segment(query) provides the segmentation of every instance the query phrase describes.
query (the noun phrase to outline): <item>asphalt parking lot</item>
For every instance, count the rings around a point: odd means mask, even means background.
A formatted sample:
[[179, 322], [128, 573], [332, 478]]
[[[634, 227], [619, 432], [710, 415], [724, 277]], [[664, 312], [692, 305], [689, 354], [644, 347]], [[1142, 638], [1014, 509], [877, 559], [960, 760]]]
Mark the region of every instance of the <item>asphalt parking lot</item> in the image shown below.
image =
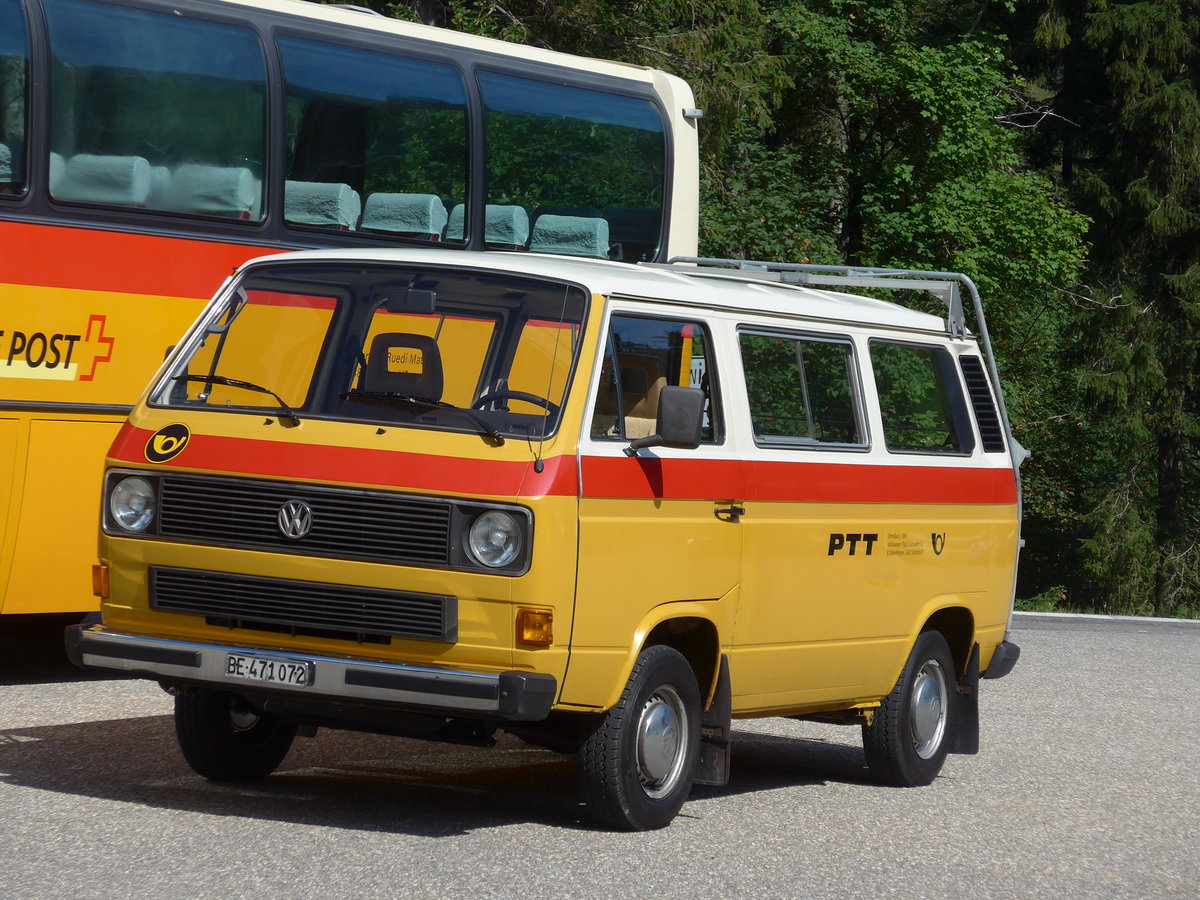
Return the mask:
[[981, 754], [950, 758], [941, 777], [926, 789], [892, 789], [871, 783], [856, 730], [783, 720], [737, 722], [731, 784], [723, 788], [697, 787], [679, 819], [661, 832], [619, 835], [594, 828], [582, 815], [574, 795], [574, 761], [505, 737], [491, 750], [330, 731], [298, 742], [277, 774], [263, 784], [239, 788], [209, 784], [191, 773], [175, 748], [170, 698], [148, 682], [92, 678], [69, 668], [52, 637], [0, 636], [0, 891], [6, 897], [228, 897], [232, 896], [437, 897], [1190, 897], [1200, 896], [1200, 624], [1019, 615], [1012, 631], [1023, 658], [1009, 678], [983, 682]]

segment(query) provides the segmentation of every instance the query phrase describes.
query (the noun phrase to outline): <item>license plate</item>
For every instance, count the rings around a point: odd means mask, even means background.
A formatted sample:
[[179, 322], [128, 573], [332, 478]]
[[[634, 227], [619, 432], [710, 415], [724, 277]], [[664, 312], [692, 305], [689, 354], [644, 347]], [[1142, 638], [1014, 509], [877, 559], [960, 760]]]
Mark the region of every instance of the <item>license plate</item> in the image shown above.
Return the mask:
[[312, 683], [313, 673], [312, 663], [305, 661], [296, 661], [262, 657], [252, 655], [228, 653], [225, 672], [227, 678], [298, 687], [307, 687]]

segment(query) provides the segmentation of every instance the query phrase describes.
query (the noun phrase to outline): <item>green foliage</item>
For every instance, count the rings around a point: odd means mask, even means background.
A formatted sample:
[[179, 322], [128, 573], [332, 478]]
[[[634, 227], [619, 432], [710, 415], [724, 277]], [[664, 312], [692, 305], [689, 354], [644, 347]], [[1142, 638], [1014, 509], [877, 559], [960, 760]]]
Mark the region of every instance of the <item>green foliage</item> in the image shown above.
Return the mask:
[[[537, 45], [668, 69], [690, 81], [703, 108], [701, 250], [705, 255], [906, 266], [963, 271], [975, 279], [984, 297], [1017, 438], [1035, 453], [1023, 468], [1026, 540], [1019, 591], [1033, 607], [1200, 615], [1200, 383], [1200, 89], [1200, 15], [1182, 1], [1028, 0], [1022, 4], [929, 0], [742, 0], [726, 3], [653, 0], [631, 6], [598, 0], [415, 0], [408, 4], [365, 1], [378, 10]], [[802, 401], [779, 378], [791, 363], [755, 347], [761, 393], [776, 408], [802, 415]]]
[[1200, 96], [1193, 71], [1200, 56], [1200, 24], [1193, 9], [1174, 1], [1124, 4], [1090, 0], [1042, 5], [1024, 63], [1060, 113], [1030, 147], [1049, 165], [1058, 165], [1073, 203], [1094, 219], [1089, 236], [1095, 247], [1085, 278], [1092, 298], [1076, 311], [1079, 368], [1088, 416], [1109, 443], [1087, 466], [1093, 480], [1076, 480], [1081, 565], [1091, 578], [1090, 601], [1099, 608], [1170, 615], [1200, 613], [1200, 579], [1195, 548], [1200, 531], [1200, 508], [1197, 504], [1200, 394], [1197, 390], [1197, 336], [1200, 323]]

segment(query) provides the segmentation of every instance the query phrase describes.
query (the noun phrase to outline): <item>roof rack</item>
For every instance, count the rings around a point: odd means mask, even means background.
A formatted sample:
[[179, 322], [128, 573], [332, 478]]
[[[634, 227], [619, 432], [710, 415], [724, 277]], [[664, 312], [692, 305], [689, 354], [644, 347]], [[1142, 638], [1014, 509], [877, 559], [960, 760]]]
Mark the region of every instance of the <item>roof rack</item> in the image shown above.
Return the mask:
[[675, 257], [661, 267], [670, 268], [679, 263], [696, 267], [688, 270], [688, 275], [766, 281], [784, 284], [846, 288], [880, 288], [890, 290], [922, 290], [937, 296], [947, 307], [946, 330], [952, 337], [966, 336], [966, 324], [959, 286], [965, 287], [970, 296], [978, 330], [978, 338], [983, 350], [993, 390], [1013, 454], [1018, 463], [1030, 454], [1013, 436], [979, 292], [973, 281], [963, 273], [901, 269], [806, 264], [698, 257]]
[[838, 289], [855, 288], [875, 288], [889, 290], [916, 290], [930, 293], [942, 301], [947, 308], [946, 329], [952, 336], [961, 337], [966, 335], [966, 324], [959, 287], [964, 284], [973, 297], [976, 315], [982, 326], [982, 310], [978, 300], [978, 292], [968, 276], [960, 273], [884, 268], [822, 265], [698, 257], [674, 257], [667, 265], [680, 263], [695, 266], [697, 271], [688, 273], [702, 276], [733, 277], [742, 280], [758, 280], [792, 285], [833, 287]]

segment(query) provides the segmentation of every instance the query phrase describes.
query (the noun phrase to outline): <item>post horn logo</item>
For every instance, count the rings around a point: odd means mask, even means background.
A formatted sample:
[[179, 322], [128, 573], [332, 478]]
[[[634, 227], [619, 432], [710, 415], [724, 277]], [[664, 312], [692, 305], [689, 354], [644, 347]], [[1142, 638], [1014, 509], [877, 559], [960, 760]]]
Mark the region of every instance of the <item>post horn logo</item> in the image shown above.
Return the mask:
[[946, 538], [946, 533], [932, 533], [932, 548], [935, 555], [940, 556], [944, 550]]
[[161, 429], [151, 436], [145, 447], [144, 454], [147, 460], [153, 463], [165, 463], [179, 454], [186, 446], [190, 438], [190, 432], [186, 425], [180, 424], [172, 424]]

